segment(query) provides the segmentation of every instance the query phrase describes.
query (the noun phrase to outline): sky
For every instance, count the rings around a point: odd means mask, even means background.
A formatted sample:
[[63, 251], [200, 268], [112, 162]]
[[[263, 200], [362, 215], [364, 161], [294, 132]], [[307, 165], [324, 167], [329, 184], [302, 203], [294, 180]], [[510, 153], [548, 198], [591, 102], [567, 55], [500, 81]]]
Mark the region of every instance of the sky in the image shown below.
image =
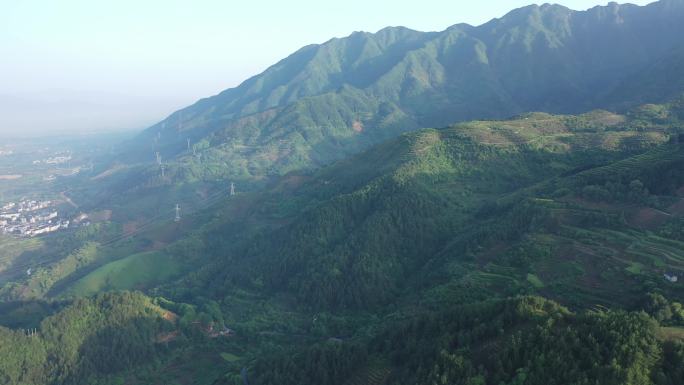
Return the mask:
[[[531, 4], [532, 0], [494, 0], [490, 1], [426, 0], [407, 2], [395, 0], [347, 0], [334, 2], [317, 0], [240, 0], [0, 0], [0, 135], [28, 135], [44, 133], [142, 129], [162, 119], [170, 113], [195, 101], [235, 86], [307, 44], [320, 43], [358, 31], [374, 32], [387, 26], [403, 26], [422, 31], [439, 31], [461, 22], [477, 25], [503, 15], [512, 9]], [[607, 3], [594, 0], [562, 0], [558, 2], [578, 11]], [[631, 1], [642, 6], [651, 1]]]

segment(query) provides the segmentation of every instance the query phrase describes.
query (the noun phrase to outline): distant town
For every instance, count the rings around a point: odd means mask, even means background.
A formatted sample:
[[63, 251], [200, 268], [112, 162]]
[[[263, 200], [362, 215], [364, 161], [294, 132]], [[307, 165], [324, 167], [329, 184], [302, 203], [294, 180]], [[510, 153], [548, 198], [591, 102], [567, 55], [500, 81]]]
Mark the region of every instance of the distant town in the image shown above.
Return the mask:
[[39, 160], [35, 160], [32, 162], [34, 165], [38, 165], [42, 163], [44, 164], [51, 165], [57, 165], [64, 164], [72, 160], [72, 157], [70, 152], [64, 152], [64, 153], [45, 159]]
[[50, 233], [69, 228], [72, 225], [87, 225], [88, 218], [86, 214], [81, 214], [72, 220], [62, 217], [56, 207], [55, 202], [47, 200], [43, 201], [33, 200], [23, 200], [16, 202], [9, 202], [0, 207], [0, 234], [27, 237], [32, 237]]

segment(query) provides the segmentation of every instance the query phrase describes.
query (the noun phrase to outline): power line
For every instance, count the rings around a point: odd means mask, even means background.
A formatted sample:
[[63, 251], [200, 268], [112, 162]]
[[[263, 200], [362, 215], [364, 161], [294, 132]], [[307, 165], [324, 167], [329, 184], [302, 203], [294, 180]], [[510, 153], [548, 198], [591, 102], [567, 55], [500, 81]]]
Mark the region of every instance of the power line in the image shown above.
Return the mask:
[[[95, 241], [92, 242], [96, 243], [98, 248], [103, 248], [124, 240], [132, 238], [148, 229], [152, 225], [160, 221], [157, 220], [167, 215], [164, 211], [150, 218], [142, 224], [138, 226], [132, 231], [120, 234], [99, 242]], [[59, 260], [46, 260], [46, 261], [34, 263], [24, 263], [11, 266], [11, 268], [6, 270], [0, 271], [0, 275], [15, 275], [27, 268], [36, 269], [44, 266], [59, 262]], [[229, 195], [224, 190], [220, 189], [218, 191], [201, 200], [202, 205], [190, 212], [195, 213], [206, 209]], [[5, 260], [9, 260], [8, 256]]]
[[[163, 212], [149, 219], [141, 225], [135, 227], [133, 231], [114, 236], [110, 239], [99, 242], [95, 242], [98, 248], [103, 248], [126, 239], [130, 239], [148, 229], [149, 227], [158, 222], [157, 220], [167, 215]], [[34, 263], [27, 263], [14, 265], [9, 269], [0, 272], [0, 275], [15, 275], [25, 268], [29, 267], [34, 269], [55, 263], [60, 261], [50, 260], [46, 260], [46, 261]], [[224, 190], [219, 189], [219, 190], [200, 201], [204, 204], [191, 212], [198, 212], [211, 206], [227, 196]], [[7, 257], [3, 260], [9, 260], [10, 257]]]

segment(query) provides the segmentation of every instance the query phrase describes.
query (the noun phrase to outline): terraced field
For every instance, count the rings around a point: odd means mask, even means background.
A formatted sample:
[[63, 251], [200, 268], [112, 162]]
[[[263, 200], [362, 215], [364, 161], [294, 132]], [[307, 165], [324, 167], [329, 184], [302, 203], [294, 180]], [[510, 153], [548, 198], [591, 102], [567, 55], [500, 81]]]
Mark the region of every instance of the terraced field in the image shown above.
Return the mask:
[[385, 384], [391, 373], [391, 370], [387, 364], [382, 362], [373, 362], [358, 372], [347, 381], [346, 380], [345, 385], [380, 385]]
[[646, 166], [650, 168], [657, 168], [658, 166], [684, 160], [684, 151], [681, 151], [681, 146], [660, 146], [655, 149], [639, 155], [628, 158], [624, 160], [613, 163], [609, 165], [582, 172], [579, 176], [587, 179], [604, 178], [617, 175], [623, 175], [627, 176], [631, 174], [636, 174]]

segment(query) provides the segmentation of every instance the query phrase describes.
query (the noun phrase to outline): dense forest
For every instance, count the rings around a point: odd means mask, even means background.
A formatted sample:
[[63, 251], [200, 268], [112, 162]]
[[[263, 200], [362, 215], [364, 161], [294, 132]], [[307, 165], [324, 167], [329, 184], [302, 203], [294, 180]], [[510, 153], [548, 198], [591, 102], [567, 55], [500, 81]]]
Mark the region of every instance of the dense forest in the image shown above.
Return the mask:
[[[262, 191], [234, 196], [186, 219], [199, 226], [161, 249], [110, 263], [107, 254], [119, 249], [100, 240], [117, 227], [93, 227], [90, 233], [77, 232], [64, 239], [77, 249], [23, 282], [14, 282], [2, 291], [11, 300], [2, 306], [2, 383], [97, 384], [193, 383], [244, 384], [597, 384], [676, 384], [682, 381], [684, 318], [681, 286], [662, 277], [683, 270], [681, 191], [684, 181], [684, 148], [680, 134], [681, 99], [668, 104], [644, 106], [622, 115], [599, 111], [573, 116], [529, 113], [508, 121], [480, 121], [411, 133], [315, 172], [287, 175]], [[163, 264], [174, 264], [185, 273], [165, 281], [150, 275], [146, 293], [124, 291], [79, 296], [79, 288], [97, 281], [100, 286], [136, 289], [141, 281], [129, 280], [148, 260], [155, 272], [165, 271]], [[149, 239], [126, 240], [125, 248], [153, 243]], [[142, 237], [171, 231], [163, 222]], [[139, 261], [120, 271], [127, 261]]]
[[0, 382], [7, 384], [96, 384], [98, 377], [131, 368], [154, 359], [163, 353], [164, 346], [156, 343], [157, 334], [171, 327], [162, 317], [163, 311], [141, 293], [105, 293], [92, 298], [77, 300], [55, 314], [45, 318], [37, 328], [11, 330], [0, 326]]
[[[556, 303], [537, 297], [520, 297], [506, 300], [490, 300], [423, 316], [391, 326], [363, 346], [329, 344], [313, 347], [303, 353], [258, 362], [254, 368], [254, 382], [260, 384], [343, 384], [363, 367], [370, 365], [376, 372], [384, 365], [396, 368], [383, 380], [388, 384], [494, 384], [529, 384], [533, 385], [568, 384], [678, 384], [684, 381], [681, 365], [684, 343], [658, 340], [658, 323], [644, 312], [602, 311], [572, 312]], [[374, 361], [368, 360], [369, 356], [376, 357]]]

